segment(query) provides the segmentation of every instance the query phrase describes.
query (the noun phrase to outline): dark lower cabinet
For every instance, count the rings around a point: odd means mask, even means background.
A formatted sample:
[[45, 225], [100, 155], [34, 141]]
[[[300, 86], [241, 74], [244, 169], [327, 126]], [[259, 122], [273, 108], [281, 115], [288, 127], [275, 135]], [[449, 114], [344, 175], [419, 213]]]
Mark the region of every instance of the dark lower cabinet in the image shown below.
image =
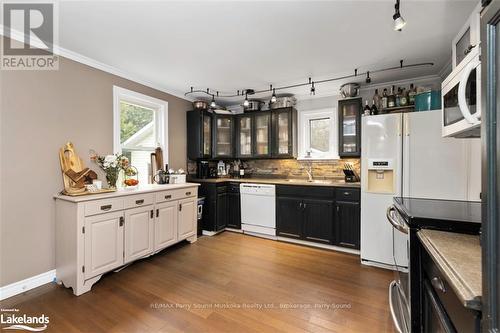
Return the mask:
[[216, 230], [214, 231], [218, 231], [223, 229], [227, 226], [228, 210], [228, 193], [226, 192], [226, 188], [218, 188], [217, 190], [218, 192], [216, 198], [216, 222], [215, 220]]
[[333, 240], [334, 215], [333, 214], [334, 200], [317, 200], [309, 199], [303, 201], [303, 238], [308, 241], [320, 242], [321, 243], [331, 244]]
[[230, 184], [229, 191], [227, 195], [227, 220], [226, 224], [228, 228], [241, 229], [241, 204], [240, 199], [239, 184]]
[[215, 232], [225, 229], [226, 227], [236, 229], [241, 229], [241, 208], [240, 201], [239, 184], [234, 183], [234, 184], [221, 183], [217, 184], [213, 183], [202, 183], [199, 190], [200, 195], [205, 196], [205, 204], [203, 210], [203, 230]]
[[356, 249], [360, 249], [360, 206], [359, 202], [337, 201], [335, 205], [336, 215], [335, 245]]
[[[276, 209], [277, 219], [277, 236], [291, 238], [320, 243], [358, 249], [360, 241], [360, 196], [359, 189], [306, 186], [296, 186], [285, 185], [277, 187]], [[342, 201], [335, 201], [338, 196]]]
[[277, 226], [277, 235], [280, 236], [299, 239], [302, 238], [302, 226], [303, 222], [302, 205], [302, 199], [298, 198], [284, 197], [277, 197], [276, 202]]

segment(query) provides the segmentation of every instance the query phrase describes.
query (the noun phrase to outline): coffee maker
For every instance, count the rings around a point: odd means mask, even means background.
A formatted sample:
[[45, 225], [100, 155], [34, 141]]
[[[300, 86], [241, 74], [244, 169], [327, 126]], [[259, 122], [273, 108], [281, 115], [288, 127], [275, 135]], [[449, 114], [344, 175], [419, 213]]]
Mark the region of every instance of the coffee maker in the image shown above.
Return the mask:
[[197, 164], [197, 178], [200, 179], [204, 179], [209, 178], [210, 174], [210, 170], [208, 161], [198, 161]]

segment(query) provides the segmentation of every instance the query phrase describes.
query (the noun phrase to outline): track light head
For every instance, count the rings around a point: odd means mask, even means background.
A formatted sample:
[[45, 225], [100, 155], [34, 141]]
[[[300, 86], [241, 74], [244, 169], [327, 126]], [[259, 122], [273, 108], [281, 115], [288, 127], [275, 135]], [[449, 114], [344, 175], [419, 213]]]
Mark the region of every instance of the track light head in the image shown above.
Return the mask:
[[406, 21], [403, 18], [400, 13], [400, 0], [396, 0], [395, 7], [395, 14], [393, 15], [394, 25], [394, 30], [397, 31], [401, 31], [404, 26], [406, 25]]
[[212, 100], [210, 104], [211, 108], [215, 108], [216, 106], [215, 98], [213, 94], [212, 96]]
[[271, 103], [275, 103], [277, 99], [275, 92], [275, 90], [273, 87], [273, 91], [271, 99]]
[[370, 73], [371, 72], [367, 71], [367, 76], [365, 81], [367, 84], [371, 83]]
[[310, 91], [310, 95], [315, 95], [315, 87], [314, 82], [312, 82]]
[[246, 92], [245, 94], [245, 99], [243, 103], [244, 108], [245, 107], [248, 107], [249, 105], [249, 103]]

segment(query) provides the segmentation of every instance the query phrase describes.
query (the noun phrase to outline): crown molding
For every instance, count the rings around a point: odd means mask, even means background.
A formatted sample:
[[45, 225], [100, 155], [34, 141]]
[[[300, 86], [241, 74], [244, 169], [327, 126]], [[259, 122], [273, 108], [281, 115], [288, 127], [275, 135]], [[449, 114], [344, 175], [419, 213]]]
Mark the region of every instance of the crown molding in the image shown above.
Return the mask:
[[450, 58], [444, 65], [437, 74], [444, 80], [452, 70], [452, 59]]
[[[98, 61], [94, 59], [73, 51], [69, 50], [58, 45], [54, 45], [54, 54], [65, 58], [88, 66], [102, 71], [137, 83], [185, 100], [192, 102], [192, 98], [185, 96], [183, 92], [172, 89], [143, 78], [138, 75]], [[20, 42], [24, 42], [24, 34], [16, 30], [11, 29], [10, 39], [11, 38]], [[7, 37], [4, 33], [5, 28], [4, 25], [0, 25], [0, 35]], [[37, 44], [32, 44], [32, 46], [37, 47]]]

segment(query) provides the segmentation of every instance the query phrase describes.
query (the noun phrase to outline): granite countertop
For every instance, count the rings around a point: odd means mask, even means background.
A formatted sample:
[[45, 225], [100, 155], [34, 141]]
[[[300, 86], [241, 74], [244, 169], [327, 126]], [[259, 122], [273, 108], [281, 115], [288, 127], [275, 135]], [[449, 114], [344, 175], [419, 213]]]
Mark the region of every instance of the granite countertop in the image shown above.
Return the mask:
[[482, 283], [481, 260], [481, 249], [478, 235], [471, 235], [424, 229], [418, 232], [418, 236], [421, 242], [446, 278], [464, 306], [472, 309], [481, 310]]
[[100, 194], [91, 194], [79, 196], [71, 196], [60, 194], [54, 195], [54, 199], [62, 200], [76, 203], [81, 202], [116, 197], [147, 193], [168, 190], [172, 190], [186, 188], [190, 187], [199, 186], [199, 184], [195, 183], [191, 183], [187, 183], [173, 184], [151, 184], [141, 185], [134, 189], [118, 189], [117, 191]]
[[192, 178], [188, 178], [190, 182], [201, 183], [220, 183], [227, 182], [250, 183], [259, 183], [266, 184], [287, 185], [312, 186], [320, 186], [360, 188], [360, 182], [352, 183], [347, 183], [341, 180], [317, 180], [317, 182], [308, 182], [307, 179], [297, 179], [275, 178], [212, 178], [204, 179]]

